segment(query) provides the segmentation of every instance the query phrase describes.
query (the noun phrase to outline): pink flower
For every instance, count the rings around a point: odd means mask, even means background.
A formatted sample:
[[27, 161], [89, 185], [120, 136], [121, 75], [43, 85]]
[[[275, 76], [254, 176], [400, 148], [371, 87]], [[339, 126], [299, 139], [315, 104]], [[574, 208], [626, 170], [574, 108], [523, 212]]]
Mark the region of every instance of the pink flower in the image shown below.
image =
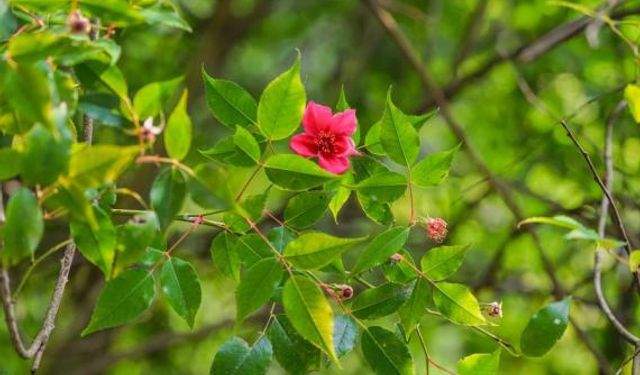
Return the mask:
[[349, 156], [358, 155], [352, 136], [356, 132], [357, 123], [355, 110], [351, 109], [333, 115], [330, 108], [313, 102], [309, 102], [304, 113], [303, 122], [304, 132], [292, 137], [290, 144], [291, 149], [299, 155], [306, 157], [318, 157], [320, 167], [335, 174], [341, 174], [347, 171], [350, 165]]
[[447, 227], [447, 222], [440, 218], [430, 218], [426, 220], [427, 237], [431, 239], [437, 243], [442, 243], [446, 237], [448, 232]]

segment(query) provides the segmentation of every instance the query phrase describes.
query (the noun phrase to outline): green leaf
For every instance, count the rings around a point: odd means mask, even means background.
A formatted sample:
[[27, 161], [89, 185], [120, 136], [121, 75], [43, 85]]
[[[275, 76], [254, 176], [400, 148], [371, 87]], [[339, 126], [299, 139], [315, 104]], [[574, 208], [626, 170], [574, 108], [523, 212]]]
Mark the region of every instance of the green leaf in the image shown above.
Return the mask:
[[165, 231], [172, 222], [174, 218], [180, 211], [185, 200], [186, 194], [186, 182], [184, 176], [180, 170], [173, 168], [166, 168], [157, 175], [152, 185], [150, 193], [150, 200], [152, 208], [157, 214], [160, 225], [162, 231]]
[[62, 174], [67, 172], [70, 156], [70, 142], [55, 138], [53, 134], [42, 126], [38, 124], [32, 128], [26, 136], [25, 143], [25, 149], [22, 158], [22, 177], [25, 183], [32, 185], [36, 185], [47, 186], [53, 183]]
[[460, 284], [446, 283], [441, 283], [433, 284], [433, 297], [435, 305], [439, 312], [445, 317], [456, 324], [472, 326], [481, 325], [486, 322], [481, 312], [478, 302], [468, 288]]
[[631, 272], [637, 272], [640, 266], [640, 249], [635, 249], [637, 250], [634, 250], [630, 253], [628, 261], [629, 261], [629, 267]]
[[21, 164], [22, 155], [17, 151], [13, 149], [9, 148], [0, 148], [0, 180], [6, 180], [16, 176], [20, 173], [22, 162]]
[[326, 353], [335, 363], [339, 365], [339, 363], [335, 352], [333, 340], [333, 314], [330, 306], [319, 287], [312, 281], [302, 276], [293, 275], [285, 284], [282, 297], [285, 312], [293, 325], [300, 335]]
[[500, 359], [500, 349], [492, 353], [480, 354], [473, 354], [465, 357], [460, 360], [457, 365], [457, 370], [460, 375], [496, 375], [498, 374]]
[[86, 328], [82, 331], [82, 336], [101, 330], [121, 325], [129, 322], [137, 318], [149, 309], [153, 301], [155, 292], [155, 286], [152, 273], [145, 270], [135, 269], [124, 272], [116, 278], [108, 282], [98, 297], [98, 301], [90, 322]]
[[338, 101], [335, 107], [336, 110], [340, 112], [344, 111], [351, 108], [347, 100], [346, 95], [344, 89], [344, 85], [342, 85], [340, 91], [340, 93]]
[[200, 281], [196, 271], [192, 265], [188, 262], [171, 256], [164, 264], [161, 272], [160, 279], [162, 289], [174, 311], [184, 319], [192, 329], [201, 302], [201, 290]]
[[268, 233], [267, 237], [272, 245], [278, 252], [282, 253], [287, 245], [296, 238], [296, 233], [290, 230], [283, 226], [274, 228]]
[[252, 134], [246, 129], [241, 127], [237, 127], [233, 139], [234, 144], [247, 156], [256, 163], [260, 162], [261, 154], [260, 147], [258, 143]]
[[97, 225], [93, 226], [86, 222], [73, 218], [70, 223], [70, 229], [72, 237], [82, 255], [90, 262], [99, 268], [108, 280], [112, 274], [112, 267], [114, 262], [116, 249], [116, 230], [108, 214], [103, 210], [96, 206], [92, 206]]
[[421, 277], [417, 279], [417, 280], [413, 286], [413, 289], [409, 298], [399, 311], [402, 326], [404, 327], [407, 337], [409, 337], [420, 322], [421, 319], [425, 314], [430, 295], [430, 286], [427, 280]]
[[412, 182], [419, 186], [427, 187], [428, 186], [436, 186], [443, 182], [448, 175], [454, 157], [460, 146], [460, 144], [452, 149], [445, 151], [434, 153], [425, 157], [412, 168]]
[[357, 193], [357, 199], [363, 211], [367, 217], [377, 223], [385, 226], [391, 224], [394, 220], [391, 210], [389, 203], [382, 203], [375, 201], [368, 197], [364, 195]]
[[321, 359], [321, 354], [320, 350], [304, 339], [297, 333], [291, 323], [285, 315], [276, 315], [273, 319], [268, 332], [268, 336], [272, 343], [274, 354], [278, 362], [289, 374], [296, 375], [304, 375], [314, 368], [319, 368]]
[[409, 232], [409, 228], [399, 227], [393, 227], [379, 234], [367, 245], [358, 259], [352, 271], [354, 275], [379, 265], [388, 260], [391, 255], [401, 250], [408, 238]]
[[259, 101], [257, 112], [258, 125], [263, 134], [269, 139], [274, 140], [278, 140], [286, 138], [292, 134], [300, 125], [304, 110], [306, 99], [305, 89], [300, 78], [300, 57], [294, 63], [291, 68], [283, 73], [272, 81], [265, 89]]
[[391, 97], [391, 92], [389, 89], [385, 110], [381, 121], [380, 140], [383, 149], [390, 158], [397, 163], [408, 167], [411, 166], [418, 156], [420, 149], [420, 142], [418, 134], [408, 117], [397, 108], [393, 103]]
[[200, 150], [201, 154], [209, 159], [217, 161], [225, 164], [242, 167], [248, 167], [256, 165], [256, 161], [249, 156], [237, 145], [234, 139], [234, 136], [229, 136], [221, 139], [211, 148], [204, 150]]
[[518, 227], [527, 224], [539, 223], [544, 224], [549, 224], [560, 227], [572, 230], [581, 229], [586, 229], [583, 225], [574, 219], [567, 216], [562, 215], [558, 215], [553, 217], [534, 217], [528, 218], [518, 223]]
[[462, 264], [469, 247], [467, 244], [463, 246], [442, 246], [430, 249], [426, 252], [421, 260], [421, 265], [423, 273], [430, 279], [436, 281], [444, 280], [454, 274]]
[[147, 23], [167, 26], [172, 27], [186, 31], [191, 32], [192, 30], [190, 26], [178, 13], [177, 9], [170, 3], [160, 3], [154, 6], [140, 9], [140, 11]]
[[298, 268], [305, 269], [314, 269], [321, 268], [329, 264], [336, 258], [349, 248], [363, 241], [367, 237], [353, 238], [339, 238], [320, 232], [308, 232], [301, 235], [289, 243], [284, 250], [284, 254], [287, 260], [293, 265]]
[[406, 284], [415, 279], [418, 275], [415, 270], [416, 268], [414, 260], [411, 254], [404, 249], [398, 252], [404, 259], [400, 262], [389, 259], [381, 266], [386, 279], [393, 283], [400, 284]]
[[263, 239], [258, 234], [251, 233], [238, 237], [233, 250], [238, 256], [240, 260], [250, 267], [262, 259], [273, 256], [273, 253]]
[[355, 298], [352, 304], [352, 309], [353, 313], [357, 318], [364, 319], [377, 319], [391, 314], [397, 311], [407, 300], [411, 292], [411, 288], [406, 286], [388, 283], [374, 288], [366, 289]]
[[81, 147], [72, 153], [69, 168], [69, 174], [68, 179], [75, 184], [85, 189], [95, 187], [99, 187], [114, 182], [120, 175], [131, 163], [139, 151], [138, 146], [131, 146], [123, 147], [108, 145], [98, 145], [89, 147]]
[[144, 119], [148, 117], [153, 117], [161, 113], [166, 103], [174, 94], [178, 89], [183, 80], [183, 77], [178, 77], [173, 79], [165, 81], [151, 83], [141, 88], [134, 97], [133, 104], [135, 110], [140, 119]]
[[322, 191], [309, 191], [307, 192], [303, 192], [295, 196], [288, 201], [284, 214], [285, 223], [290, 226], [296, 228], [304, 228], [312, 225], [322, 218], [328, 207], [331, 197], [329, 193]]
[[5, 215], [6, 221], [4, 227], [4, 247], [0, 253], [5, 264], [12, 265], [17, 263], [24, 258], [33, 255], [40, 242], [44, 232], [44, 222], [42, 213], [35, 195], [28, 189], [23, 187], [16, 191], [10, 198], [7, 204]]
[[406, 177], [392, 172], [382, 172], [363, 180], [356, 185], [355, 188], [359, 193], [366, 196], [373, 201], [383, 203], [393, 202], [401, 197], [404, 193], [407, 187], [407, 182]]
[[266, 258], [255, 263], [243, 276], [236, 291], [237, 321], [238, 323], [243, 321], [245, 317], [252, 313], [269, 301], [281, 280], [284, 273], [282, 266], [278, 260], [274, 258]]
[[54, 130], [53, 104], [49, 87], [49, 82], [46, 72], [34, 65], [23, 64], [19, 64], [12, 69], [7, 67], [4, 71], [4, 91], [12, 94], [4, 96], [18, 117], [18, 122], [21, 126], [19, 130], [23, 133], [29, 130], [33, 124], [38, 122], [42, 124], [50, 130]]
[[164, 141], [165, 147], [169, 156], [174, 159], [181, 160], [185, 158], [189, 151], [192, 139], [192, 124], [189, 116], [187, 112], [187, 100], [188, 92], [185, 90], [169, 119], [164, 134]]
[[569, 319], [569, 311], [571, 303], [571, 297], [567, 297], [561, 301], [550, 303], [535, 313], [529, 321], [522, 334], [520, 341], [520, 347], [524, 355], [531, 357], [538, 357], [542, 356], [548, 352], [562, 336], [567, 327]]
[[239, 255], [235, 250], [237, 239], [235, 235], [223, 231], [222, 233], [218, 234], [211, 244], [210, 251], [214, 263], [221, 272], [226, 276], [236, 281], [240, 281], [240, 260]]
[[23, 33], [17, 34], [9, 40], [8, 51], [12, 60], [21, 64], [37, 63], [39, 61], [50, 59], [56, 63], [61, 65], [70, 66], [89, 60], [96, 60], [106, 63], [115, 63], [119, 57], [120, 53], [120, 47], [112, 41], [103, 39], [91, 41], [87, 38], [83, 38], [60, 33], [52, 33], [45, 30], [43, 32], [33, 33]]
[[377, 375], [415, 375], [414, 363], [408, 346], [395, 334], [383, 328], [374, 326], [364, 331], [361, 344], [363, 353], [366, 360]]
[[245, 90], [234, 82], [219, 79], [215, 79], [207, 74], [203, 67], [202, 72], [205, 88], [206, 97], [208, 106], [215, 118], [222, 124], [230, 128], [234, 128], [237, 125], [248, 127], [256, 123], [257, 104], [254, 98]]
[[385, 156], [385, 151], [382, 146], [380, 139], [380, 135], [382, 127], [382, 121], [378, 121], [369, 128], [365, 137], [365, 147], [371, 154], [381, 156]]
[[334, 345], [336, 353], [339, 358], [349, 353], [355, 348], [359, 332], [358, 326], [354, 319], [346, 315], [334, 315], [334, 331], [333, 335], [334, 339]]
[[119, 98], [126, 101], [128, 97], [128, 88], [126, 80], [118, 67], [114, 65], [112, 66], [94, 61], [88, 61], [75, 67], [76, 73], [82, 82], [88, 82], [99, 81], [108, 89], [114, 93]]
[[266, 374], [272, 359], [273, 350], [270, 341], [263, 335], [251, 348], [243, 339], [235, 337], [226, 342], [219, 350], [216, 354], [210, 372], [211, 375], [262, 375]]
[[436, 108], [425, 114], [419, 115], [409, 115], [407, 116], [409, 120], [412, 124], [414, 128], [418, 131], [423, 127], [425, 123], [433, 117], [439, 112], [439, 108]]
[[113, 24], [116, 26], [125, 26], [141, 22], [144, 20], [139, 8], [131, 6], [128, 1], [124, 0], [78, 0], [81, 9], [96, 17], [98, 17], [106, 24]]
[[288, 190], [299, 191], [304, 190], [321, 185], [326, 182], [338, 177], [322, 169], [315, 163], [302, 157], [291, 154], [281, 154], [270, 157], [265, 164], [265, 170], [268, 178], [272, 183], [281, 188]]
[[[116, 227], [118, 258], [117, 266], [125, 267], [138, 261], [148, 247], [156, 245], [162, 237], [157, 217], [153, 211], [145, 211], [144, 213], [134, 216], [123, 224]], [[162, 249], [165, 246], [157, 246]]]
[[[333, 217], [336, 224], [338, 223], [338, 216], [341, 210], [348, 200], [351, 194], [351, 188], [342, 185], [353, 185], [353, 177], [351, 173], [347, 173], [340, 181], [335, 181], [337, 182], [334, 193], [328, 205]], [[326, 185], [331, 186], [335, 186], [333, 182], [331, 182]]]
[[640, 123], [640, 86], [633, 84], [628, 84], [624, 90], [624, 98], [627, 102], [632, 116], [636, 123]]

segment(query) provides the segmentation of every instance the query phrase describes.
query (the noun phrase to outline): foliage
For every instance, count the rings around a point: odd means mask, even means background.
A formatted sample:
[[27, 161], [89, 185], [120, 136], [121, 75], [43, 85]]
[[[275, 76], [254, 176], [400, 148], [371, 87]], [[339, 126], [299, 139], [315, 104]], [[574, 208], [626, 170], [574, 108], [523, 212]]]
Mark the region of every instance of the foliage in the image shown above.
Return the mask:
[[[260, 90], [239, 67], [236, 80], [199, 64], [196, 75], [167, 69], [158, 75], [136, 57], [135, 49], [126, 49], [134, 34], [160, 30], [170, 36], [193, 30], [170, 1], [80, 0], [56, 5], [46, 1], [0, 0], [0, 89], [0, 236], [3, 287], [6, 318], [23, 287], [52, 276], [35, 267], [65, 247], [79, 250], [71, 279], [82, 269], [87, 281], [97, 285], [89, 316], [77, 319], [79, 343], [119, 334], [123, 342], [145, 341], [161, 327], [199, 332], [178, 334], [183, 339], [210, 335], [215, 341], [201, 366], [212, 374], [265, 374], [277, 368], [291, 374], [348, 372], [354, 357], [358, 373], [409, 375], [432, 369], [463, 374], [498, 374], [501, 367], [542, 366], [526, 358], [545, 356], [560, 340], [576, 340], [565, 333], [577, 308], [565, 291], [542, 280], [562, 258], [524, 242], [512, 225], [549, 224], [569, 230], [566, 239], [587, 241], [611, 253], [631, 243], [617, 232], [607, 236], [568, 216], [550, 214], [540, 206], [549, 199], [563, 209], [573, 209], [597, 194], [586, 188], [575, 205], [569, 202], [573, 193], [550, 192], [580, 174], [518, 171], [518, 179], [546, 180], [544, 188], [497, 205], [486, 189], [471, 203], [461, 186], [486, 177], [502, 198], [509, 182], [491, 173], [520, 152], [500, 146], [491, 150], [493, 141], [471, 129], [468, 139], [454, 139], [444, 128], [453, 121], [450, 107], [410, 112], [407, 97], [416, 90], [416, 82], [385, 77], [385, 85], [368, 82], [374, 90], [341, 88], [335, 95], [318, 94], [325, 82], [304, 64], [322, 64], [321, 57], [287, 48], [287, 61]], [[517, 270], [501, 285], [478, 284], [472, 278], [484, 265], [494, 272], [502, 265]], [[639, 117], [638, 85], [630, 84], [614, 93], [618, 100], [626, 97], [633, 120]], [[233, 318], [234, 331], [213, 334], [211, 317], [217, 315]], [[450, 339], [466, 344], [452, 356], [427, 348]], [[485, 205], [492, 214], [475, 220], [461, 203]], [[469, 140], [496, 154], [485, 166], [468, 144]], [[626, 275], [637, 272], [640, 256], [637, 250], [624, 259]], [[434, 233], [426, 207], [450, 219]], [[489, 248], [502, 252], [493, 267], [485, 259]], [[591, 8], [561, 3], [573, 10], [598, 18]], [[534, 238], [538, 245], [554, 242], [553, 231]], [[517, 274], [526, 272], [529, 284], [514, 293], [508, 288], [521, 286]], [[48, 336], [33, 357], [36, 371], [46, 346]], [[638, 165], [634, 140], [624, 158]], [[485, 114], [500, 102], [483, 94], [489, 103], [477, 112]], [[28, 309], [49, 310], [48, 301], [28, 303]], [[536, 252], [542, 253], [542, 266], [528, 263]], [[28, 327], [38, 327], [39, 315], [26, 317]], [[503, 142], [510, 138], [527, 138], [525, 133], [507, 133]], [[552, 129], [533, 137], [555, 139]], [[514, 312], [502, 312], [501, 295]], [[44, 292], [27, 288], [20, 298]], [[9, 276], [20, 275], [20, 283], [9, 284]], [[525, 294], [536, 288], [542, 290], [532, 299]], [[616, 31], [616, 24], [605, 16], [606, 25]], [[79, 311], [60, 311], [62, 319]], [[0, 331], [0, 343], [12, 333]], [[583, 188], [582, 182], [571, 185], [568, 190]], [[532, 127], [545, 127], [534, 117]], [[544, 151], [562, 153], [548, 145]], [[478, 175], [468, 165], [480, 166]], [[519, 349], [509, 342], [519, 339]]]

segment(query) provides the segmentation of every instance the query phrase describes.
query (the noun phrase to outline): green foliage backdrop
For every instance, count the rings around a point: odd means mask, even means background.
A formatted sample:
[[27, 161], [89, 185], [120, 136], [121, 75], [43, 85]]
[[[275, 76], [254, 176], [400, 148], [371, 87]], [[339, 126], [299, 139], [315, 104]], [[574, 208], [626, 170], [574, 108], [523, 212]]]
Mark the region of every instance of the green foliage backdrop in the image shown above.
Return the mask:
[[[637, 84], [640, 1], [366, 0], [80, 0], [74, 1], [0, 0], [0, 292], [6, 324], [0, 324], [0, 374], [160, 374], [401, 374], [589, 374], [640, 373], [640, 362], [631, 365], [638, 346], [638, 268], [640, 257], [640, 88]], [[326, 111], [336, 113], [331, 126], [324, 124]]]

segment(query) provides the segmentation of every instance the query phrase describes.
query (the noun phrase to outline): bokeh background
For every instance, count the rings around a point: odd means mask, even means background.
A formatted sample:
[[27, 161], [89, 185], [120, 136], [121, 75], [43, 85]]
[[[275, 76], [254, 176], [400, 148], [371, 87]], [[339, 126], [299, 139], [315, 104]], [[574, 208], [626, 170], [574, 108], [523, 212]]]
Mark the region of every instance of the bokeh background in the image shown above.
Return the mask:
[[[453, 134], [441, 116], [436, 116], [421, 129], [424, 154], [450, 148], [461, 142], [472, 146], [490, 169], [491, 177], [507, 187], [525, 216], [567, 214], [594, 228], [601, 194], [580, 156], [556, 120], [531, 103], [520, 90], [527, 84], [556, 116], [566, 117], [600, 168], [606, 120], [622, 98], [622, 87], [636, 79], [636, 66], [629, 47], [605, 26], [586, 20], [579, 11], [542, 0], [379, 0], [380, 5], [396, 19], [402, 31], [439, 86], [445, 87], [452, 112], [466, 133], [463, 141]], [[124, 48], [119, 65], [134, 90], [150, 82], [185, 75], [190, 95], [189, 109], [196, 130], [190, 160], [201, 158], [197, 150], [208, 148], [228, 130], [218, 125], [206, 106], [201, 76], [203, 68], [211, 75], [236, 81], [257, 97], [267, 83], [290, 65], [299, 50], [302, 55], [302, 75], [309, 99], [333, 106], [343, 85], [363, 132], [381, 117], [388, 87], [392, 84], [394, 100], [406, 113], [421, 113], [435, 108], [432, 96], [405, 55], [362, 0], [177, 0], [177, 4], [193, 28], [192, 34], [165, 28], [131, 28], [117, 36]], [[216, 232], [210, 228], [200, 228], [177, 251], [195, 263], [203, 281], [203, 303], [193, 331], [160, 299], [140, 322], [80, 338], [79, 333], [89, 318], [102, 283], [99, 272], [81, 261], [74, 267], [57, 326], [44, 359], [41, 374], [207, 374], [216, 349], [234, 333], [252, 340], [266, 319], [261, 312], [240, 327], [234, 327], [234, 283], [218, 273], [209, 256], [209, 244]], [[439, 187], [417, 191], [418, 214], [444, 217], [451, 225], [448, 243], [471, 244], [471, 251], [455, 280], [473, 286], [481, 302], [503, 301], [504, 319], [492, 331], [515, 345], [531, 314], [552, 298], [553, 286], [542, 265], [539, 250], [530, 234], [516, 227], [518, 221], [465, 151], [458, 153], [449, 179]], [[501, 374], [597, 374], [599, 366], [591, 347], [614, 369], [631, 353], [598, 310], [590, 280], [594, 248], [587, 243], [566, 240], [558, 229], [539, 227], [540, 243], [565, 291], [575, 297], [571, 312], [573, 323], [553, 351], [539, 359], [518, 358], [502, 353]], [[640, 129], [625, 109], [616, 122], [614, 131], [615, 191], [633, 241], [640, 236]], [[454, 326], [436, 317], [425, 316], [421, 328], [434, 359], [450, 369], [465, 354], [494, 351], [497, 344], [467, 328]], [[29, 336], [34, 334], [47, 305], [57, 269], [55, 256], [42, 265], [22, 293], [17, 311]], [[640, 316], [628, 271], [607, 259], [604, 290], [621, 320], [629, 325]], [[381, 230], [364, 217], [355, 201], [348, 202], [337, 226], [328, 214], [320, 227], [336, 234], [361, 234]], [[0, 324], [0, 374], [26, 374], [28, 366], [13, 353], [5, 327]], [[636, 39], [640, 1], [622, 1], [612, 13], [625, 16], [621, 29], [630, 40]], [[155, 171], [153, 165], [130, 172], [121, 183], [146, 195]], [[323, 374], [373, 374], [357, 351], [346, 356], [343, 370], [324, 369]], [[414, 231], [408, 247], [417, 259], [430, 246], [424, 234]], [[100, 127], [96, 136], [103, 141], [123, 136], [116, 129]], [[398, 200], [393, 209], [399, 221], [406, 221], [407, 200]], [[243, 182], [250, 170], [237, 169], [228, 184]], [[425, 373], [418, 346], [412, 344], [419, 372]], [[282, 203], [277, 197], [268, 203], [272, 212], [281, 213]], [[174, 239], [186, 228], [176, 223], [168, 234]], [[607, 1], [575, 1], [582, 6], [595, 7]], [[265, 179], [251, 187], [256, 193], [267, 186]], [[122, 198], [118, 207], [136, 207], [134, 202]], [[284, 374], [274, 361], [269, 374]], [[199, 212], [197, 206], [188, 203], [184, 212]], [[613, 228], [608, 235], [619, 236]]]

